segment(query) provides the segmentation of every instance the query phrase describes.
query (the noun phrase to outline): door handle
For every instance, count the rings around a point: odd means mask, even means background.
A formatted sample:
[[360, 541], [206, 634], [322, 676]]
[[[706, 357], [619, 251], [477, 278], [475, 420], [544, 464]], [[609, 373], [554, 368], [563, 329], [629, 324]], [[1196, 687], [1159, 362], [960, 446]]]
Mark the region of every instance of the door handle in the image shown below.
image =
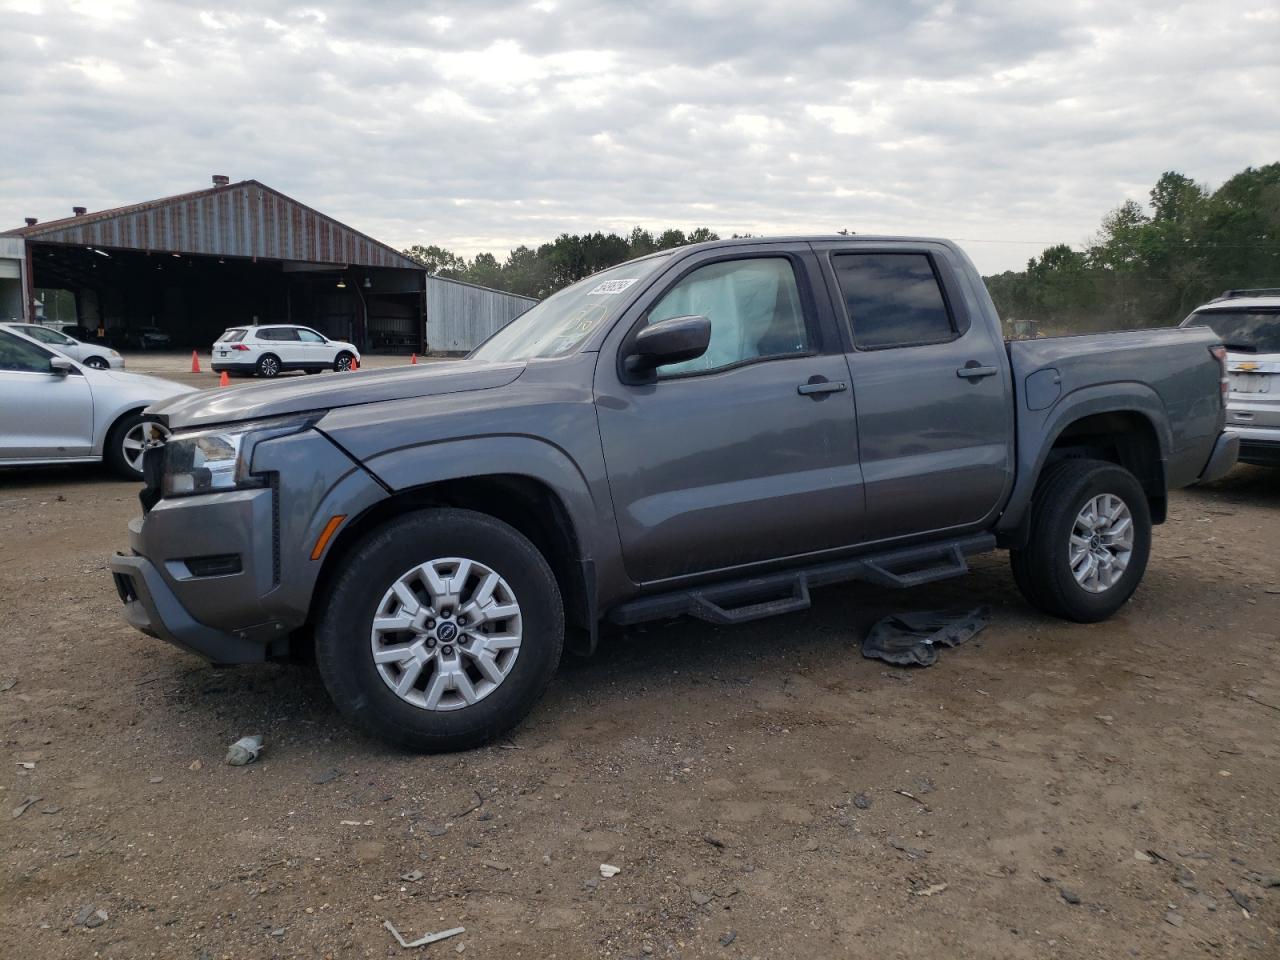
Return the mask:
[[847, 383], [842, 381], [829, 381], [824, 378], [815, 377], [808, 382], [797, 386], [797, 393], [803, 396], [817, 396], [844, 391], [848, 389]]
[[984, 366], [975, 361], [969, 361], [965, 366], [961, 367], [956, 370], [956, 375], [961, 378], [969, 379], [972, 383], [980, 379], [996, 375], [999, 371], [997, 367], [991, 366]]

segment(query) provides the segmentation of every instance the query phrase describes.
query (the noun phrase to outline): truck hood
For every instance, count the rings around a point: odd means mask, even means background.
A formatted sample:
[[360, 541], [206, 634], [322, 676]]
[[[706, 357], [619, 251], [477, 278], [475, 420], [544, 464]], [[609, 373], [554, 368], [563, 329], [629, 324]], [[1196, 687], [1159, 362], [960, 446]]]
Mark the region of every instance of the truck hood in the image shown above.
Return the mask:
[[230, 388], [220, 388], [186, 395], [153, 406], [149, 411], [165, 419], [172, 430], [381, 402], [497, 388], [515, 381], [525, 369], [524, 362], [495, 363], [480, 361], [441, 361], [384, 369], [296, 377]]

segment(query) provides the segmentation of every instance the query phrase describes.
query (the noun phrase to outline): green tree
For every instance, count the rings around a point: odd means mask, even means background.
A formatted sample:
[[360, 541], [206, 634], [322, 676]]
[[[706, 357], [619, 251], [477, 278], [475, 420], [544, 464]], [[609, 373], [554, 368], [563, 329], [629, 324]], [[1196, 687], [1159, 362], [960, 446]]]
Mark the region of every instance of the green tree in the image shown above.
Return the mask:
[[657, 240], [657, 249], [664, 250], [674, 248], [686, 244], [687, 240], [682, 230], [675, 228], [669, 228], [660, 235]]
[[454, 278], [459, 277], [466, 269], [465, 259], [437, 245], [424, 246], [415, 245], [402, 251], [403, 255], [423, 265], [431, 274]]
[[636, 225], [631, 232], [628, 241], [628, 250], [630, 258], [641, 257], [653, 252], [657, 249], [655, 240], [651, 232]]

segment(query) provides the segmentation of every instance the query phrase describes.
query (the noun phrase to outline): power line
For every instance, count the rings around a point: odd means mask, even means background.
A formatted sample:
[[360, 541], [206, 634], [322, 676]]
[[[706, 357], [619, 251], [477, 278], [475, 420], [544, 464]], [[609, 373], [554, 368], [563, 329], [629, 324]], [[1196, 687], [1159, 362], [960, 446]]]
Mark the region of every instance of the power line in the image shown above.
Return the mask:
[[[1223, 249], [1273, 249], [1280, 250], [1280, 238], [1270, 241], [1251, 244], [1223, 243], [1211, 241], [1175, 242], [1167, 245], [1168, 249], [1214, 248]], [[1061, 240], [1055, 241], [976, 238], [958, 238], [953, 238], [956, 242], [971, 243], [1020, 244], [1048, 247], [1065, 245], [1069, 247], [1074, 246]]]

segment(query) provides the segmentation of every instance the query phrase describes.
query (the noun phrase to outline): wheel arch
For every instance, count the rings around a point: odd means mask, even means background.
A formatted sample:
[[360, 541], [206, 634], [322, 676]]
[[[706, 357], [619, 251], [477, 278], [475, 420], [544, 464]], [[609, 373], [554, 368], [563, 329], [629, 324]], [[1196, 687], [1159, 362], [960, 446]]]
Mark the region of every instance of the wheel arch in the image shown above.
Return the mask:
[[1023, 547], [1029, 532], [1032, 499], [1039, 480], [1049, 466], [1067, 458], [1090, 458], [1115, 463], [1134, 474], [1146, 494], [1153, 523], [1162, 523], [1167, 517], [1167, 464], [1172, 440], [1163, 403], [1152, 388], [1140, 383], [1104, 384], [1071, 394], [1054, 407], [1046, 421], [1019, 428], [1019, 474], [1011, 499], [997, 528], [1003, 546]]
[[558, 583], [565, 606], [566, 625], [574, 627], [581, 635], [574, 638], [579, 647], [595, 648], [597, 623], [593, 567], [586, 555], [568, 505], [548, 481], [528, 474], [509, 472], [476, 475], [437, 480], [396, 490], [345, 523], [327, 548], [312, 596], [321, 596], [340, 571], [343, 561], [369, 533], [400, 516], [414, 511], [446, 507], [471, 510], [503, 521], [529, 539], [546, 559]]
[[95, 438], [94, 449], [94, 455], [105, 458], [107, 440], [123, 419], [134, 415], [143, 413], [151, 403], [147, 402], [134, 402], [114, 411], [103, 419], [101, 428]]

